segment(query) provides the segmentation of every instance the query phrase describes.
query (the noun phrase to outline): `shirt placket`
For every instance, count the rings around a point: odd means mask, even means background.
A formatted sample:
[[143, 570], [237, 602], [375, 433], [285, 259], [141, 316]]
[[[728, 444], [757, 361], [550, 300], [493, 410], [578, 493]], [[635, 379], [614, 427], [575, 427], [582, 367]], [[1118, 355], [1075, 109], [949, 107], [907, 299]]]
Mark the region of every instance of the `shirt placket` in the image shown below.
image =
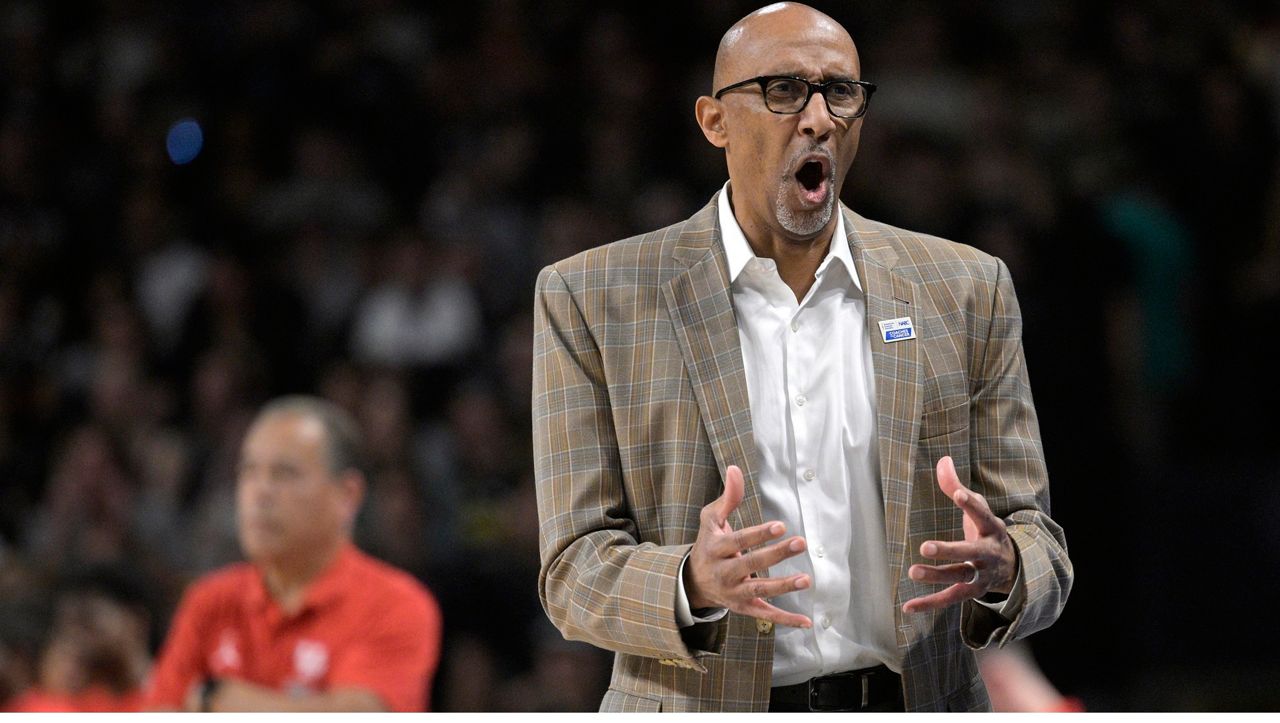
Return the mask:
[[820, 392], [813, 377], [819, 338], [824, 332], [821, 310], [812, 306], [821, 281], [819, 277], [812, 292], [795, 310], [788, 326], [786, 396], [787, 410], [794, 436], [793, 443], [796, 456], [793, 477], [808, 546], [807, 554], [813, 575], [811, 618], [820, 667], [838, 655], [834, 638], [829, 632], [833, 622], [830, 596], [823, 593], [833, 579], [824, 543], [824, 517], [818, 490], [825, 482], [824, 476], [832, 471], [823, 469], [820, 442], [822, 420], [814, 414], [815, 407], [813, 395]]

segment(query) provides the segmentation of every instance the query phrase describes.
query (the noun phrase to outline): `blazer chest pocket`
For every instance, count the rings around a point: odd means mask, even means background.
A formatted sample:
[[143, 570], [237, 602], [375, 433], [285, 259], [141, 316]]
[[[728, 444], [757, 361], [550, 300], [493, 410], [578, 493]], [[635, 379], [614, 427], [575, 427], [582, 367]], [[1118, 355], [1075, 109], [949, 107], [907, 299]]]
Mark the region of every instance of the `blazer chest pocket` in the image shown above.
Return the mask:
[[922, 415], [920, 437], [921, 441], [946, 435], [967, 427], [969, 422], [969, 402], [965, 400], [944, 408], [927, 412]]

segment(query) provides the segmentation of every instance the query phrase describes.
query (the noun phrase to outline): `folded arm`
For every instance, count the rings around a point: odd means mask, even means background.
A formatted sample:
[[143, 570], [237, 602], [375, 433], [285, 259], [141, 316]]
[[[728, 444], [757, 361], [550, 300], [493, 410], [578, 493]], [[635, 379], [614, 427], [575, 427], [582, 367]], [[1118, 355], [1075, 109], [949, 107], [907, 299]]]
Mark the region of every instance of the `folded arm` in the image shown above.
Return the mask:
[[380, 697], [370, 690], [352, 688], [296, 696], [240, 680], [228, 679], [219, 682], [207, 696], [202, 696], [200, 686], [194, 687], [187, 698], [186, 709], [189, 713], [205, 710], [212, 712], [378, 712], [387, 710]]

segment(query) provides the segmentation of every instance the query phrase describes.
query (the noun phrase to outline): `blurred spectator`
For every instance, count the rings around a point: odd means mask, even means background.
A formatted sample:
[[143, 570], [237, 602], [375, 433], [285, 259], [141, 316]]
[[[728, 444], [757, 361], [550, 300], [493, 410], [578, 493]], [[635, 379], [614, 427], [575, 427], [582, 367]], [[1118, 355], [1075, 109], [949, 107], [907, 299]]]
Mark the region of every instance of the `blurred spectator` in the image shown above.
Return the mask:
[[19, 692], [27, 686], [22, 669], [7, 646], [0, 645], [0, 712], [13, 712], [13, 708], [10, 702], [18, 696]]
[[[52, 624], [37, 661], [34, 684], [11, 697], [3, 709], [13, 712], [131, 712], [141, 710], [143, 683], [151, 664], [149, 651], [150, 616], [144, 601], [145, 595], [131, 575], [100, 567], [67, 579], [54, 602]], [[8, 671], [10, 683], [23, 679], [11, 666]]]
[[480, 377], [473, 377], [457, 387], [447, 406], [447, 415], [442, 422], [429, 427], [418, 437], [417, 450], [424, 479], [429, 480], [428, 494], [437, 499], [455, 501], [458, 518], [465, 544], [483, 547], [499, 543], [511, 532], [500, 520], [500, 499], [517, 487], [530, 454], [528, 435], [518, 435], [495, 387]]
[[130, 520], [136, 486], [122, 449], [101, 427], [86, 425], [74, 430], [56, 454], [47, 497], [39, 513], [30, 522], [27, 538], [29, 548], [44, 567], [54, 572], [82, 565], [123, 563], [134, 557], [137, 551]]
[[448, 565], [459, 552], [459, 487], [450, 484], [453, 480], [439, 476], [416, 457], [413, 442], [417, 435], [411, 413], [409, 387], [398, 374], [380, 373], [371, 376], [364, 384], [364, 397], [358, 402], [357, 415], [366, 434], [370, 471], [370, 498], [357, 529], [357, 539], [369, 546], [370, 551], [398, 566], [424, 577], [431, 568]]
[[267, 189], [258, 200], [253, 212], [256, 221], [264, 230], [279, 231], [300, 226], [305, 222], [320, 223], [341, 229], [364, 230], [377, 228], [385, 224], [389, 216], [388, 202], [379, 186], [365, 175], [359, 149], [351, 144], [345, 135], [329, 128], [307, 127], [298, 130], [293, 141], [293, 174], [274, 189]]
[[459, 255], [446, 248], [433, 248], [413, 231], [403, 230], [389, 244], [382, 263], [383, 275], [357, 309], [354, 322], [352, 350], [357, 359], [374, 364], [420, 367], [460, 364], [477, 344], [481, 330], [479, 308], [471, 289], [458, 275]]
[[294, 279], [307, 310], [312, 342], [327, 354], [333, 354], [336, 338], [352, 314], [357, 300], [368, 280], [367, 262], [357, 246], [342, 236], [328, 232], [316, 224], [306, 224], [295, 235], [292, 253], [287, 262], [286, 274]]
[[16, 698], [10, 705], [11, 712], [132, 712], [141, 710], [141, 685], [150, 663], [145, 636], [139, 633], [139, 623], [125, 610], [103, 597], [61, 601], [58, 607], [58, 621], [40, 661], [38, 684]]

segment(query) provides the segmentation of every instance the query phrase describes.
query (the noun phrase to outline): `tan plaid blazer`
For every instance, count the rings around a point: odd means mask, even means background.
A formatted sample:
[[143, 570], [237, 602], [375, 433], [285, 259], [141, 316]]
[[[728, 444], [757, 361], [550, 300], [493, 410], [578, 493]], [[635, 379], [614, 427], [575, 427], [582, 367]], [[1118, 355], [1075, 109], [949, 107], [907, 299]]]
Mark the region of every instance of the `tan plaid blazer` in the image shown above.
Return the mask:
[[[732, 463], [743, 468], [747, 490], [733, 527], [763, 523], [754, 483], [756, 463], [746, 380], [714, 199], [690, 219], [664, 229], [593, 249], [548, 267], [538, 277], [535, 305], [533, 436], [541, 544], [540, 596], [546, 612], [565, 637], [615, 651], [615, 665], [602, 710], [766, 710], [773, 654], [772, 625], [735, 614], [681, 631], [674, 613], [678, 569], [698, 531], [700, 509], [720, 495], [724, 470]], [[891, 572], [895, 579], [895, 619], [908, 710], [982, 710], [990, 707], [971, 648], [1010, 641], [1051, 625], [1065, 604], [1074, 577], [1061, 528], [1049, 517], [1047, 475], [1021, 345], [1021, 318], [1005, 264], [972, 248], [868, 220], [841, 205], [853, 257], [865, 289], [874, 367], [881, 471]], [[934, 464], [943, 455], [953, 456], [961, 481], [985, 496], [995, 513], [1005, 520], [1021, 557], [1026, 602], [1012, 622], [971, 601], [942, 611], [903, 616], [903, 601], [941, 588], [912, 581], [906, 575], [925, 539], [962, 539], [961, 513], [935, 485]], [[876, 321], [911, 316], [918, 339], [884, 344]]]

